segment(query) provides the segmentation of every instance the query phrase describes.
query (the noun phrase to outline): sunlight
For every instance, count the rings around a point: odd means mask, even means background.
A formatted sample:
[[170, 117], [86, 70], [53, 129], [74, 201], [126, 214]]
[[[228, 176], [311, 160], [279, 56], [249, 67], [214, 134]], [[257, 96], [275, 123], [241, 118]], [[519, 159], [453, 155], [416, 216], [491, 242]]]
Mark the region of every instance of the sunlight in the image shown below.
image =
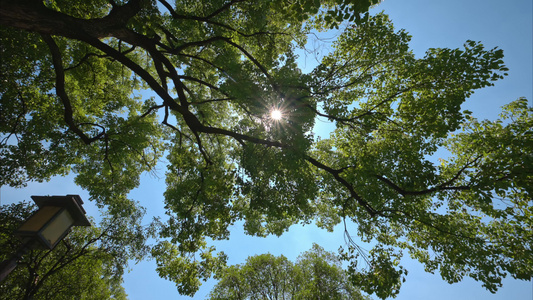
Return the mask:
[[282, 116], [282, 114], [280, 110], [276, 109], [275, 109], [271, 111], [271, 118], [274, 120], [281, 120]]

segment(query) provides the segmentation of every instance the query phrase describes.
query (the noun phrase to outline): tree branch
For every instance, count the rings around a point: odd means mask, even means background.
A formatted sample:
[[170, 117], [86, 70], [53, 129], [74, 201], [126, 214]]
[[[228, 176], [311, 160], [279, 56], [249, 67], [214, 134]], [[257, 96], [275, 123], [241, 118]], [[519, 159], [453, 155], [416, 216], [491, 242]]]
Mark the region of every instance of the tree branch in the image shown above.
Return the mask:
[[357, 194], [352, 185], [340, 176], [341, 170], [336, 170], [321, 163], [309, 156], [306, 156], [306, 160], [316, 167], [325, 171], [332, 175], [336, 180], [338, 182], [344, 186], [348, 190], [350, 194], [358, 203], [360, 205], [372, 216], [376, 215], [377, 211], [371, 207], [369, 203], [362, 199], [360, 195]]
[[400, 194], [400, 195], [404, 196], [413, 195], [411, 196], [424, 195], [429, 194], [441, 190], [468, 190], [472, 187], [468, 185], [462, 186], [449, 186], [458, 179], [463, 172], [473, 164], [475, 164], [481, 157], [480, 155], [470, 162], [466, 163], [453, 177], [445, 182], [428, 189], [416, 191], [409, 191], [402, 188], [397, 185], [387, 178], [381, 175], [374, 175], [374, 177], [383, 182]]
[[101, 138], [104, 133], [103, 132], [92, 138], [90, 138], [78, 128], [74, 120], [73, 115], [74, 112], [68, 95], [65, 89], [65, 75], [62, 63], [61, 53], [59, 48], [51, 36], [42, 34], [42, 37], [49, 47], [50, 51], [51, 51], [54, 68], [56, 75], [56, 84], [55, 82], [56, 93], [62, 101], [64, 108], [64, 119], [68, 126], [70, 130], [79, 136], [85, 144], [90, 144], [96, 140]]

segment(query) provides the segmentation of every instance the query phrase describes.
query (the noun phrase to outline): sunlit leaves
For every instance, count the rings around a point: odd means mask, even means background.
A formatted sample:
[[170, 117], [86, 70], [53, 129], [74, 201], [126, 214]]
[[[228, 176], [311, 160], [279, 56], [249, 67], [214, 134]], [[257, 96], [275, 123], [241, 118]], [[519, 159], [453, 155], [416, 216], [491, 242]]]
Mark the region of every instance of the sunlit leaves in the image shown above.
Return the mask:
[[193, 296], [201, 284], [199, 279], [206, 279], [210, 277], [212, 273], [218, 272], [226, 262], [226, 257], [223, 253], [219, 253], [215, 256], [211, 255], [215, 248], [207, 248], [203, 247], [198, 259], [188, 256], [187, 253], [180, 253], [175, 246], [167, 242], [161, 242], [152, 249], [152, 254], [157, 260], [157, 271], [160, 276], [176, 283], [177, 289], [181, 294], [186, 295]]
[[347, 274], [342, 268], [339, 257], [330, 252], [326, 251], [315, 243], [312, 249], [301, 254], [294, 263], [282, 255], [277, 257], [271, 254], [265, 254], [249, 257], [244, 264], [230, 266], [224, 269], [218, 277], [219, 281], [210, 294], [210, 299], [336, 299], [353, 299], [361, 300], [369, 298], [361, 294], [357, 287], [360, 283], [350, 283], [347, 279]]

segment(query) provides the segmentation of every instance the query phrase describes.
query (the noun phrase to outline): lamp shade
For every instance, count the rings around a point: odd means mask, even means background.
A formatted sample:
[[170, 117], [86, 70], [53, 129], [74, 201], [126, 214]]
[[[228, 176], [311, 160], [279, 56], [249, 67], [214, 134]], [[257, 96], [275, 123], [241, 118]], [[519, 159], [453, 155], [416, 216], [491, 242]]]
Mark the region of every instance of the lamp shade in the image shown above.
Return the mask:
[[78, 195], [69, 195], [65, 196], [31, 196], [40, 209], [28, 219], [16, 232], [17, 235], [26, 239], [32, 239], [38, 242], [36, 244], [52, 250], [57, 244], [69, 231], [72, 226], [90, 226], [91, 224], [85, 215], [85, 211], [81, 205], [83, 202]]

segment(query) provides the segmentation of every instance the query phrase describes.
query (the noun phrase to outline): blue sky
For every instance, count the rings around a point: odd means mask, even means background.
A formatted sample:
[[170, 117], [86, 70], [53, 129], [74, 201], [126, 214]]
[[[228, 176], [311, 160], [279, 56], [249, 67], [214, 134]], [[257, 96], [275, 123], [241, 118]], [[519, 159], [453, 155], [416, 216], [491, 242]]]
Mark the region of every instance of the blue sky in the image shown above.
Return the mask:
[[[473, 111], [475, 117], [493, 119], [499, 114], [501, 106], [520, 97], [527, 97], [532, 105], [533, 93], [533, 9], [531, 0], [510, 0], [505, 2], [493, 0], [457, 0], [439, 1], [417, 0], [386, 0], [374, 9], [373, 13], [384, 10], [389, 15], [397, 29], [404, 28], [412, 35], [411, 45], [416, 55], [421, 56], [429, 47], [461, 47], [466, 40], [480, 41], [488, 48], [498, 47], [504, 50], [506, 64], [510, 70], [507, 78], [496, 83], [496, 85], [476, 92], [463, 108]], [[243, 262], [250, 255], [269, 252], [275, 255], [282, 254], [293, 260], [302, 252], [310, 249], [314, 241], [328, 250], [335, 251], [343, 244], [343, 228], [339, 227], [332, 234], [319, 230], [313, 226], [293, 226], [282, 238], [272, 237], [264, 239], [244, 236], [240, 225], [234, 225], [230, 240], [217, 243], [217, 249], [227, 253], [231, 264]], [[533, 299], [533, 283], [508, 279], [504, 280], [504, 286], [497, 294], [492, 294], [481, 287], [480, 283], [467, 279], [459, 283], [451, 285], [443, 281], [440, 276], [425, 273], [421, 265], [406, 258], [403, 265], [410, 271], [397, 299], [501, 299]], [[125, 274], [125, 287], [130, 299], [192, 299], [178, 294], [173, 283], [159, 278], [155, 271], [155, 262], [146, 261], [132, 267], [131, 272]], [[72, 176], [56, 178], [47, 183], [33, 183], [22, 189], [1, 188], [1, 204], [29, 200], [31, 195], [81, 194], [82, 199], [89, 199], [88, 194], [80, 188], [74, 185]], [[157, 172], [160, 178], [148, 174], [144, 175], [140, 187], [131, 192], [131, 197], [140, 201], [147, 209], [148, 215], [163, 215], [164, 167]], [[205, 283], [193, 299], [204, 299], [215, 282], [211, 280]], [[97, 216], [98, 212], [92, 203], [85, 203], [89, 215]]]

